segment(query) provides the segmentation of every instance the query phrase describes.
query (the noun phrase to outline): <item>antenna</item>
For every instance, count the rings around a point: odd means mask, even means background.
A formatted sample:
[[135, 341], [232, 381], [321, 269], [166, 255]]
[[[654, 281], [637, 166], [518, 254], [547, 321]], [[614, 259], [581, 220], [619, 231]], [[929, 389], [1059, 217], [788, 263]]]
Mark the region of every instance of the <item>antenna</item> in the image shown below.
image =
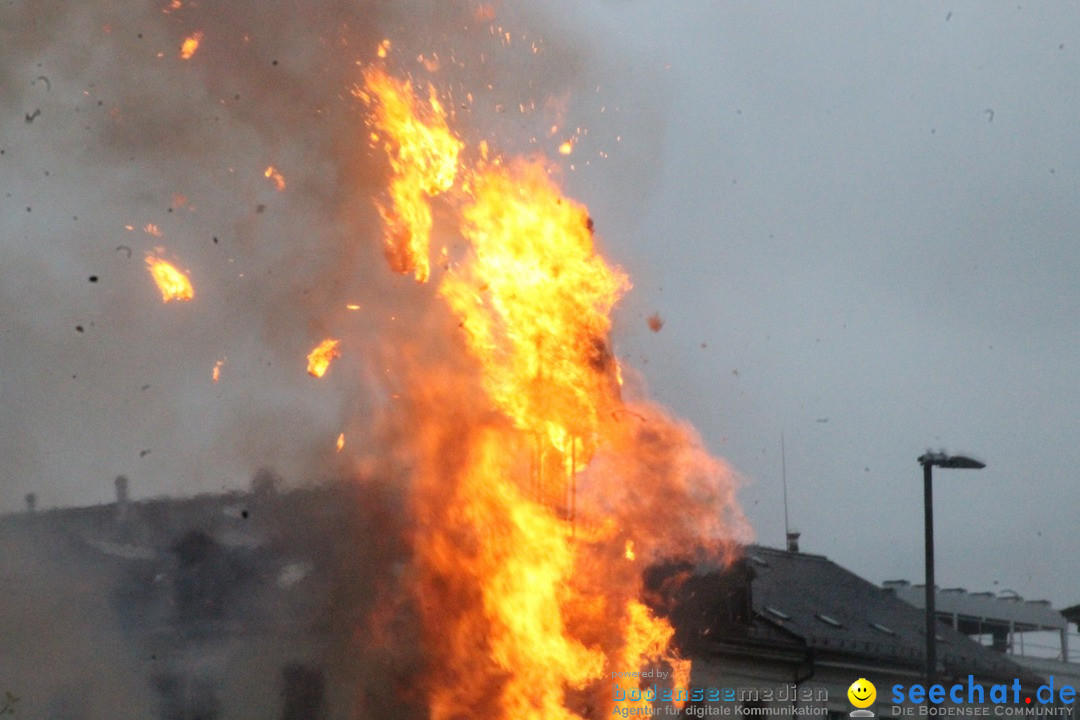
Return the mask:
[[786, 474], [786, 456], [784, 438], [784, 432], [782, 428], [781, 434], [782, 477], [783, 485], [785, 535], [785, 541], [790, 534], [788, 508], [788, 496]]

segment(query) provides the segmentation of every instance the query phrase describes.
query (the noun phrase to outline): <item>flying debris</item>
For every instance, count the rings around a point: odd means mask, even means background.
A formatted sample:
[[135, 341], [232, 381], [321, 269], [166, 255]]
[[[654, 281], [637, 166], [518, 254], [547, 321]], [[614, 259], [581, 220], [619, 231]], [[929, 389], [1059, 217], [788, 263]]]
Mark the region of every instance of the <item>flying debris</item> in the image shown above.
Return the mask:
[[167, 303], [173, 300], [189, 301], [193, 299], [193, 288], [187, 276], [170, 263], [157, 257], [151, 253], [147, 254], [146, 261], [149, 269], [162, 295], [163, 302]]
[[197, 31], [184, 39], [181, 45], [180, 54], [181, 59], [187, 60], [191, 59], [199, 48], [203, 35], [202, 31]]
[[307, 372], [314, 377], [319, 378], [323, 377], [329, 368], [331, 361], [341, 355], [339, 348], [340, 341], [335, 339], [329, 338], [324, 340], [309, 353], [307, 357], [308, 363], [307, 368]]
[[283, 175], [274, 165], [269, 165], [264, 172], [264, 177], [270, 179], [274, 182], [275, 186], [278, 191], [282, 191], [286, 188], [286, 183]]
[[992, 109], [985, 109], [984, 114], [989, 114], [989, 122], [991, 123], [993, 122], [995, 113]]
[[657, 311], [647, 318], [647, 324], [651, 331], [658, 332], [662, 329], [664, 322]]

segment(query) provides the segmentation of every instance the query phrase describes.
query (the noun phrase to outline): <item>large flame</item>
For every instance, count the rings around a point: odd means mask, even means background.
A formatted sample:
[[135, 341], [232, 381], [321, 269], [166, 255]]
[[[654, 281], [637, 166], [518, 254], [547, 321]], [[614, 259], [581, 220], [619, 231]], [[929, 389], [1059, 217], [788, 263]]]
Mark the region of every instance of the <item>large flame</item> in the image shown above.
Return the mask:
[[491, 164], [480, 167], [472, 188], [473, 200], [462, 210], [462, 231], [473, 252], [459, 271], [446, 275], [439, 290], [462, 320], [468, 346], [483, 365], [482, 383], [494, 402], [522, 430], [543, 440], [541, 448], [559, 454], [559, 464], [568, 473], [585, 466], [591, 457], [601, 418], [616, 400], [615, 364], [608, 343], [611, 309], [628, 284], [625, 276], [609, 267], [593, 250], [592, 223], [584, 207], [563, 197], [548, 176], [546, 167], [540, 162], [517, 161], [506, 167]]
[[[668, 648], [674, 629], [642, 602], [642, 567], [663, 555], [725, 545], [742, 526], [728, 472], [701, 449], [693, 432], [650, 405], [626, 403], [621, 396], [622, 376], [609, 342], [612, 308], [630, 284], [596, 253], [591, 219], [583, 206], [563, 196], [546, 161], [490, 158], [485, 145], [468, 165], [433, 88], [424, 102], [410, 85], [377, 68], [367, 70], [356, 94], [370, 104], [372, 134], [389, 156], [389, 204], [378, 205], [386, 227], [386, 254], [392, 268], [425, 281], [430, 276], [429, 241], [433, 229], [432, 198], [443, 194], [465, 245], [464, 256], [449, 262], [436, 288], [459, 328], [467, 369], [454, 362], [418, 369], [402, 406], [412, 412], [416, 573], [414, 582], [431, 672], [427, 696], [431, 720], [469, 717], [569, 719], [610, 713], [613, 703], [605, 677], [658, 664], [672, 669], [684, 684], [689, 666]], [[649, 701], [628, 703], [644, 710]]]

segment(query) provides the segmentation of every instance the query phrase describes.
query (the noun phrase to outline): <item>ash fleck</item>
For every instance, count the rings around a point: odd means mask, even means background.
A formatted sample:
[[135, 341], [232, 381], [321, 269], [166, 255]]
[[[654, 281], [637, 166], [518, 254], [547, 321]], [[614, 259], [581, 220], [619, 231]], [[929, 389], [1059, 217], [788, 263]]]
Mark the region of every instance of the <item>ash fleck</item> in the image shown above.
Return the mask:
[[664, 322], [657, 311], [647, 318], [647, 324], [651, 331], [658, 332], [662, 329]]

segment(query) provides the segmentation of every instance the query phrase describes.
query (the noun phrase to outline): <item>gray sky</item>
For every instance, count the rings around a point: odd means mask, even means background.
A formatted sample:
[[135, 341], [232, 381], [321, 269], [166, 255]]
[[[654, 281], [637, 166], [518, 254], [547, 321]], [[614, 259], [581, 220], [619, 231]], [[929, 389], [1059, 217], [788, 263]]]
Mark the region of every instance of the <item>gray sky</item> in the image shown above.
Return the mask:
[[[922, 577], [921, 471], [914, 459], [928, 447], [972, 453], [989, 463], [984, 471], [940, 471], [936, 476], [938, 580], [942, 585], [1017, 592], [1063, 605], [1080, 601], [1070, 559], [1079, 551], [1077, 469], [1080, 464], [1080, 246], [1071, 235], [1080, 222], [1077, 128], [1080, 123], [1080, 17], [1064, 4], [561, 2], [540, 10], [506, 2], [500, 20], [548, 43], [539, 60], [491, 60], [484, 71], [504, 95], [567, 96], [567, 124], [589, 128], [565, 166], [566, 190], [590, 206], [608, 258], [629, 272], [635, 288], [617, 313], [615, 347], [665, 404], [697, 426], [708, 445], [745, 476], [740, 496], [761, 543], [783, 543], [780, 434], [785, 433], [791, 522], [803, 532], [803, 550], [827, 555], [871, 580]], [[127, 473], [136, 496], [241, 487], [263, 459], [293, 478], [356, 469], [329, 451], [339, 431], [361, 437], [370, 417], [370, 391], [377, 362], [348, 353], [321, 384], [307, 378], [297, 360], [325, 334], [393, 335], [394, 308], [416, 291], [385, 276], [376, 250], [354, 249], [356, 226], [375, 221], [368, 200], [378, 189], [353, 154], [363, 116], [348, 92], [353, 61], [384, 33], [406, 46], [447, 40], [433, 26], [391, 15], [354, 32], [355, 52], [320, 43], [358, 4], [330, 3], [285, 33], [270, 9], [164, 16], [158, 4], [132, 3], [124, 16], [59, 2], [49, 13], [7, 9], [0, 25], [0, 392], [0, 511], [17, 510], [30, 490], [47, 506], [109, 501], [113, 475]], [[158, 244], [192, 271], [198, 300], [189, 306], [159, 304], [141, 256]], [[177, 39], [196, 28], [206, 29], [204, 54], [185, 64], [175, 57]], [[270, 163], [282, 168], [290, 189], [278, 194], [260, 172]], [[227, 357], [220, 384], [208, 382], [215, 361]], [[657, 334], [644, 321], [655, 311], [665, 320]], [[365, 312], [351, 315], [341, 306], [355, 297]]]
[[[1080, 595], [1070, 561], [1080, 548], [1077, 518], [1080, 453], [1080, 262], [1078, 184], [1080, 18], [1070, 7], [1049, 3], [683, 3], [676, 6], [643, 3], [611, 4], [605, 16], [628, 46], [640, 42], [664, 85], [661, 168], [640, 215], [624, 215], [616, 195], [591, 204], [616, 256], [631, 269], [637, 288], [623, 319], [620, 349], [642, 368], [659, 398], [696, 424], [713, 449], [729, 459], [750, 481], [741, 496], [761, 542], [778, 545], [783, 539], [780, 434], [785, 434], [791, 523], [803, 532], [803, 550], [829, 555], [869, 579], [922, 578], [922, 488], [917, 456], [928, 447], [971, 453], [989, 463], [984, 471], [938, 471], [935, 494], [938, 583], [975, 590], [1012, 588], [1023, 595], [1071, 605]], [[650, 333], [641, 317], [655, 309], [666, 321], [660, 334]]]

